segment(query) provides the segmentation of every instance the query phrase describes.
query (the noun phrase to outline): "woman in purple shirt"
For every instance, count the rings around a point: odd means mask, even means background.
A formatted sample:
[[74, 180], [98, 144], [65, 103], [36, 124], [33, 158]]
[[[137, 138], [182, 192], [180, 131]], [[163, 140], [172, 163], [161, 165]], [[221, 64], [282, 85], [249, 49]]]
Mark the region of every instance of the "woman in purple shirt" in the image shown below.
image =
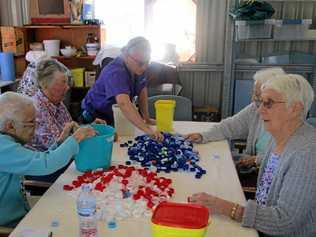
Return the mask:
[[[148, 100], [148, 95], [146, 85], [146, 81], [143, 75], [147, 68], [149, 63], [151, 51], [149, 41], [142, 37], [137, 37], [130, 40], [126, 46], [122, 50], [122, 54], [116, 58], [103, 69], [97, 81], [88, 92], [82, 103], [82, 108], [83, 112], [80, 118], [85, 122], [91, 122], [96, 117], [106, 120], [108, 124], [113, 124], [113, 116], [112, 105], [117, 103], [120, 108], [127, 119], [133, 123], [137, 127], [155, 139], [162, 140], [164, 136], [158, 131], [154, 130], [149, 126], [154, 124], [154, 121], [149, 118], [147, 98]], [[132, 102], [135, 96], [138, 96], [140, 113], [135, 108]]]

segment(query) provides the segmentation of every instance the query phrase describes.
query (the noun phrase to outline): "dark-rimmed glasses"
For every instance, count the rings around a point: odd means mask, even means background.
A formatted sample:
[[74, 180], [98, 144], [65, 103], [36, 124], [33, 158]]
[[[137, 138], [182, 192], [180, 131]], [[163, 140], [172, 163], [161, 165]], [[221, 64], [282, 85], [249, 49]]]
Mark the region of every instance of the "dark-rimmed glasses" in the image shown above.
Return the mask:
[[261, 104], [262, 104], [264, 108], [269, 109], [271, 109], [272, 108], [274, 104], [287, 103], [284, 101], [275, 101], [271, 99], [269, 99], [265, 101], [261, 99], [256, 99], [258, 100], [254, 100], [255, 104], [256, 104], [257, 108], [259, 108]]
[[36, 123], [36, 121], [23, 121], [25, 122], [21, 121], [16, 122], [24, 127], [35, 127]]
[[144, 61], [140, 61], [132, 56], [133, 55], [128, 54], [128, 55], [138, 66], [142, 68], [143, 67], [148, 65], [149, 64], [149, 60]]

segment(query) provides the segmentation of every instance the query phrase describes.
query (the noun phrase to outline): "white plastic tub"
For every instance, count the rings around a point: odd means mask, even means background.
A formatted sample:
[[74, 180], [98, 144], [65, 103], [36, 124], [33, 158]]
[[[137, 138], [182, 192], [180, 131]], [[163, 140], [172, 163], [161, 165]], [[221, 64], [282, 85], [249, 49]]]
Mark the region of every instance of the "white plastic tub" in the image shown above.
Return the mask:
[[276, 39], [287, 40], [300, 39], [304, 39], [307, 31], [312, 23], [312, 19], [300, 19], [298, 20], [275, 20], [273, 32], [273, 38]]
[[43, 42], [45, 51], [47, 54], [47, 55], [52, 57], [55, 56], [59, 56], [60, 44], [60, 40], [44, 40]]
[[134, 136], [135, 134], [135, 128], [133, 124], [127, 119], [123, 113], [120, 108], [117, 104], [114, 104], [112, 107], [114, 117], [114, 121], [115, 129], [117, 133], [118, 136]]
[[267, 20], [253, 21], [249, 21], [239, 20], [235, 22], [236, 30], [236, 40], [258, 39], [268, 39], [272, 38], [272, 29], [274, 21], [273, 19], [269, 19]]

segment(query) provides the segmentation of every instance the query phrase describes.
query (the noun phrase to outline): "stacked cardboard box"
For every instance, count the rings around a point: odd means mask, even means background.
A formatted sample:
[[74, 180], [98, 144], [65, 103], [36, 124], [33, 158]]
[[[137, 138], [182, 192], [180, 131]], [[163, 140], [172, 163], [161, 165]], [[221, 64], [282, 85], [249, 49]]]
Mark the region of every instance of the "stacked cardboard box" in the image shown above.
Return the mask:
[[4, 26], [0, 26], [0, 50], [4, 52], [13, 52], [16, 56], [20, 56], [25, 54], [24, 34], [22, 28], [16, 27]]

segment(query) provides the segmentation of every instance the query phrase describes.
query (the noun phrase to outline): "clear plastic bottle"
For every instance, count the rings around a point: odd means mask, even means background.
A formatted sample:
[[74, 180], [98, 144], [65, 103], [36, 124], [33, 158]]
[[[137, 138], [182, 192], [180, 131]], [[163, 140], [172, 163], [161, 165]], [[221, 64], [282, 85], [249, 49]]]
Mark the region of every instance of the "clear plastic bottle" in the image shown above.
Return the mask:
[[98, 235], [97, 227], [96, 210], [96, 199], [94, 195], [91, 193], [92, 189], [90, 185], [85, 183], [82, 187], [81, 191], [77, 199], [77, 211], [79, 219], [79, 237], [97, 237]]

